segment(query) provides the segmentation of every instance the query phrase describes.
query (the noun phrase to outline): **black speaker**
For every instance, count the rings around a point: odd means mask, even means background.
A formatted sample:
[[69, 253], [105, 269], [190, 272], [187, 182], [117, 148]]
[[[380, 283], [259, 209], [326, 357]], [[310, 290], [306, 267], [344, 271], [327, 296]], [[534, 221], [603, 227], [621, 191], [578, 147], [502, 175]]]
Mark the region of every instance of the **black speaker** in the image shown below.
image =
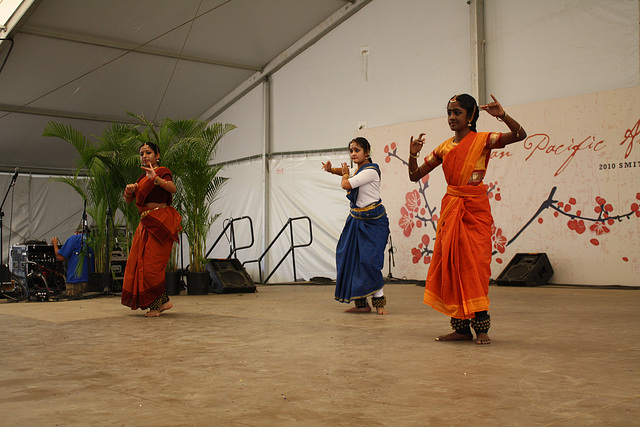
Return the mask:
[[127, 259], [112, 259], [111, 264], [111, 271], [113, 276], [113, 280], [112, 285], [113, 289], [110, 291], [117, 292], [121, 292], [122, 290], [123, 280], [124, 276], [124, 272], [126, 265]]
[[5, 284], [12, 285], [10, 271], [7, 265], [2, 264], [1, 266], [0, 264], [0, 284]]
[[546, 253], [517, 253], [497, 278], [496, 283], [501, 286], [538, 286], [547, 284], [550, 278], [553, 276], [554, 272]]
[[209, 259], [206, 268], [212, 278], [209, 290], [210, 293], [247, 293], [256, 291], [256, 286], [251, 278], [246, 272], [241, 263], [236, 259]]

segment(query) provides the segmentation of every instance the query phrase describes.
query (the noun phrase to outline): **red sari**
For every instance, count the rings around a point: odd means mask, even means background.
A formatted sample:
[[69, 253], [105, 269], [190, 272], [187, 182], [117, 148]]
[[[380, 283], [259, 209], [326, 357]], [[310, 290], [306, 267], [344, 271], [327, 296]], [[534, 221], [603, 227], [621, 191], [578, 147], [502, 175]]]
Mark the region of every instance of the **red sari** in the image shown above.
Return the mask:
[[442, 166], [448, 186], [447, 193], [443, 198], [436, 234], [435, 246], [426, 281], [424, 303], [449, 316], [460, 319], [472, 319], [475, 312], [487, 311], [489, 307], [488, 288], [491, 272], [490, 267], [492, 245], [491, 241], [493, 220], [487, 195], [488, 188], [485, 184], [467, 185], [482, 153], [486, 146], [489, 133], [470, 132], [459, 144], [450, 150], [443, 160]]
[[[133, 309], [145, 309], [165, 292], [165, 269], [169, 259], [174, 241], [178, 242], [178, 234], [181, 230], [181, 217], [173, 207], [169, 206], [161, 208], [150, 209], [145, 207], [145, 201], [150, 192], [156, 187], [150, 179], [143, 175], [138, 181], [138, 187], [136, 191], [136, 205], [140, 211], [141, 219], [135, 233], [125, 269], [124, 276], [121, 303]], [[171, 171], [163, 166], [155, 170], [157, 175], [165, 179], [171, 180]]]

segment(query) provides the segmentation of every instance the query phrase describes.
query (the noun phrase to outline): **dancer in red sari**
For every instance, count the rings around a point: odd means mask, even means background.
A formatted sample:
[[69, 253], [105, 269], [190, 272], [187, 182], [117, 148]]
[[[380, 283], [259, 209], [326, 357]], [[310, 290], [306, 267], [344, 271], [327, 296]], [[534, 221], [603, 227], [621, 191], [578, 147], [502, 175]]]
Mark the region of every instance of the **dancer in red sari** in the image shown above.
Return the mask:
[[171, 206], [172, 196], [177, 190], [172, 180], [171, 172], [168, 168], [159, 166], [160, 154], [156, 144], [146, 143], [139, 148], [144, 172], [135, 183], [127, 185], [124, 194], [127, 204], [135, 200], [140, 213], [141, 219], [135, 233], [125, 269], [122, 294], [122, 304], [134, 309], [149, 309], [146, 317], [158, 317], [164, 311], [173, 307], [165, 290], [165, 269], [170, 256], [173, 243], [178, 241], [181, 218], [177, 211]]
[[[410, 140], [409, 176], [412, 181], [418, 181], [441, 163], [448, 187], [442, 202], [436, 234], [435, 245], [426, 281], [424, 303], [451, 317], [452, 333], [437, 337], [437, 341], [473, 340], [472, 327], [476, 333], [476, 344], [487, 344], [491, 343], [488, 333], [490, 325], [488, 289], [491, 272], [490, 268], [492, 247], [491, 236], [493, 220], [487, 195], [488, 187], [482, 181], [485, 175], [491, 149], [497, 149], [526, 138], [526, 133], [520, 124], [508, 115], [492, 94], [493, 102], [479, 107], [471, 95], [461, 94], [450, 98], [447, 108], [448, 124], [455, 135], [441, 144], [426, 157], [424, 163], [418, 167], [419, 153], [425, 141], [424, 134]], [[476, 122], [479, 116], [479, 108], [506, 124], [511, 132], [505, 133], [476, 133]]]

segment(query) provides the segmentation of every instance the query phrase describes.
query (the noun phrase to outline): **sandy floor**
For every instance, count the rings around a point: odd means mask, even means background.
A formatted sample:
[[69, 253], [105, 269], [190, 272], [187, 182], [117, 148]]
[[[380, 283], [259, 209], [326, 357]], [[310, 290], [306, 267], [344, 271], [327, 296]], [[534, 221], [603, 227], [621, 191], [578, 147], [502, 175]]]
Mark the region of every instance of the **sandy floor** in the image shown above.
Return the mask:
[[258, 293], [172, 297], [175, 308], [152, 320], [121, 305], [116, 295], [76, 301], [16, 303], [0, 302], [2, 368], [0, 372], [0, 426], [348, 426], [353, 425], [384, 426], [622, 426], [637, 425], [640, 418], [640, 290], [566, 288], [547, 286], [534, 288], [490, 287], [493, 344], [479, 347], [472, 342], [436, 343], [433, 337], [450, 331], [447, 318], [422, 304], [422, 288], [413, 284], [391, 284], [385, 287], [390, 315], [342, 313], [347, 306], [333, 301], [333, 286], [307, 285], [260, 285]]

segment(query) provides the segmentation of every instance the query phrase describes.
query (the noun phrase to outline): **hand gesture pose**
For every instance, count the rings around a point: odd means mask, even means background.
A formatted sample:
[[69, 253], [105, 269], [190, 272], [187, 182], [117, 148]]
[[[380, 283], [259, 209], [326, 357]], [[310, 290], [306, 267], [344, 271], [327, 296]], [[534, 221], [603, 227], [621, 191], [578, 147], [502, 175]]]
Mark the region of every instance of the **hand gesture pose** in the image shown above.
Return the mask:
[[501, 139], [504, 146], [520, 141], [526, 138], [527, 134], [520, 124], [510, 116], [506, 112], [502, 106], [492, 93], [491, 96], [494, 101], [478, 107], [482, 109], [498, 120], [504, 122], [508, 127], [510, 131], [509, 133], [505, 133]]
[[425, 162], [421, 165], [418, 164], [419, 154], [425, 142], [425, 133], [421, 133], [416, 139], [411, 135], [410, 142], [410, 154], [408, 162], [409, 172], [409, 177], [411, 181], [417, 181], [423, 177], [434, 168]]
[[142, 169], [146, 171], [146, 177], [149, 179], [153, 181], [157, 175], [156, 174], [155, 169], [149, 164], [141, 166]]
[[125, 188], [125, 192], [124, 193], [125, 197], [129, 198], [133, 197], [134, 194], [136, 189], [138, 188], [138, 184], [136, 183], [132, 183], [134, 184], [127, 184]]
[[416, 155], [420, 152], [425, 142], [425, 133], [421, 133], [415, 140], [413, 136], [411, 136], [410, 141], [410, 154], [415, 156]]
[[492, 116], [502, 120], [505, 118], [506, 114], [505, 110], [503, 108], [496, 98], [495, 98], [493, 94], [490, 95], [493, 100], [494, 101], [479, 107], [488, 113]]
[[332, 165], [330, 161], [327, 161], [322, 163], [322, 168], [323, 170], [331, 173], [332, 171]]

